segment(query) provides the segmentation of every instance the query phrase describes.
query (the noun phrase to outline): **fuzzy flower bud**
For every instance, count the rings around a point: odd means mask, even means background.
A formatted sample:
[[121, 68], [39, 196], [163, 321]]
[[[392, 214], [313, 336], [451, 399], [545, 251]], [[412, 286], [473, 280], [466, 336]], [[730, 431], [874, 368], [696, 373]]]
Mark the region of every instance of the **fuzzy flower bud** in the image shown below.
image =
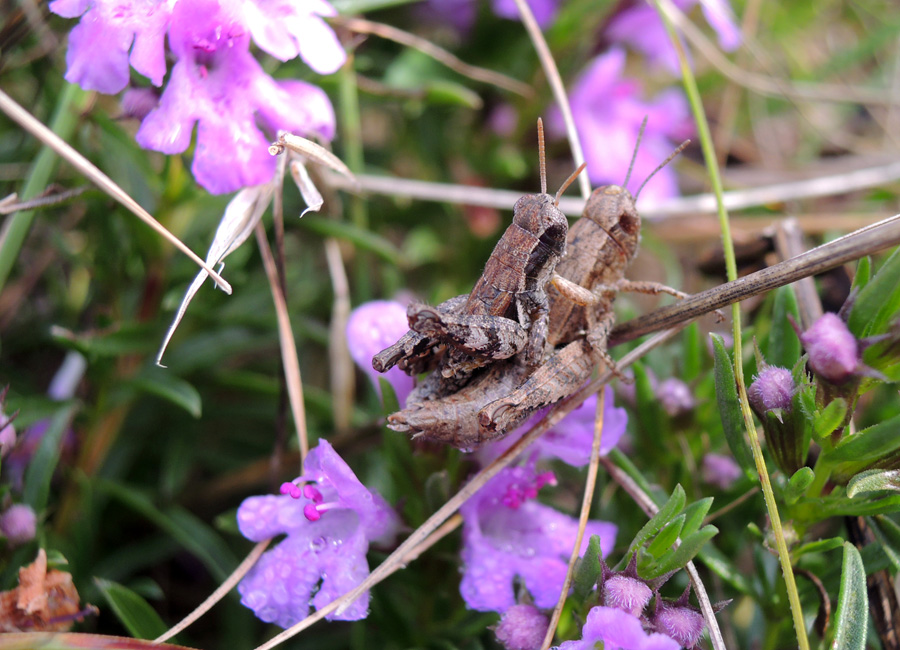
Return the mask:
[[775, 366], [769, 366], [763, 370], [751, 384], [747, 392], [749, 401], [755, 412], [762, 418], [765, 413], [776, 410], [790, 413], [793, 395], [795, 388], [793, 378], [789, 370]]
[[540, 648], [549, 626], [549, 619], [532, 605], [520, 604], [511, 607], [504, 612], [499, 623], [494, 629], [498, 642], [508, 650], [536, 650]]
[[706, 624], [701, 614], [693, 608], [670, 603], [660, 600], [658, 609], [652, 620], [656, 630], [675, 640], [682, 646], [686, 648], [692, 648], [697, 644]]
[[35, 513], [30, 506], [19, 504], [10, 506], [0, 517], [0, 533], [8, 539], [9, 543], [13, 546], [18, 546], [27, 542], [35, 537], [37, 519]]
[[674, 377], [663, 380], [656, 389], [656, 396], [663, 408], [670, 417], [676, 417], [686, 413], [693, 409], [696, 403], [690, 388], [686, 383], [679, 379]]
[[617, 608], [639, 617], [652, 597], [652, 591], [642, 580], [624, 575], [614, 575], [604, 582], [603, 586], [602, 605]]
[[833, 313], [825, 313], [805, 332], [800, 335], [800, 339], [809, 355], [809, 365], [818, 376], [833, 384], [842, 384], [849, 380], [858, 370], [860, 363], [860, 344], [840, 317]]

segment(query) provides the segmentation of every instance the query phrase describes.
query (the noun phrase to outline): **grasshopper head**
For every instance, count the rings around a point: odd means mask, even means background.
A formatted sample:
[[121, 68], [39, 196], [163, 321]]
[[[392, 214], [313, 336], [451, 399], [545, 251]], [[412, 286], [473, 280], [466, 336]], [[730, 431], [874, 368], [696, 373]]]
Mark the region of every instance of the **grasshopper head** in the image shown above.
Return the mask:
[[639, 245], [641, 221], [640, 217], [635, 207], [634, 200], [630, 192], [622, 186], [614, 185], [609, 185], [596, 188], [589, 198], [584, 210], [583, 216], [591, 220], [609, 235], [622, 251], [627, 258], [631, 259], [635, 254]]
[[513, 225], [517, 226], [530, 234], [556, 255], [561, 257], [565, 251], [566, 239], [568, 231], [568, 222], [565, 216], [555, 204], [554, 197], [547, 194], [523, 195], [515, 204], [514, 211]]

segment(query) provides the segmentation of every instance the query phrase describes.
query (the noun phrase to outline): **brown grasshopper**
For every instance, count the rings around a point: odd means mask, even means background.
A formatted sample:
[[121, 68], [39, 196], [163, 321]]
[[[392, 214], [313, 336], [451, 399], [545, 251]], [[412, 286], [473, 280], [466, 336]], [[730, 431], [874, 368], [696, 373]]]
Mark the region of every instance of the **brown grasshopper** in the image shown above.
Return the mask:
[[577, 170], [560, 189], [555, 198], [546, 193], [542, 124], [538, 121], [542, 192], [536, 195], [525, 195], [516, 202], [513, 221], [496, 245], [480, 278], [469, 295], [456, 297], [434, 308], [414, 303], [409, 306], [408, 315], [411, 330], [395, 344], [375, 355], [372, 366], [381, 373], [396, 364], [411, 374], [426, 371], [438, 365], [438, 371], [417, 388], [411, 399], [418, 402], [446, 395], [468, 382], [473, 371], [492, 362], [522, 353], [526, 364], [535, 365], [542, 359], [548, 330], [549, 306], [545, 288], [565, 250], [568, 222], [557, 206], [561, 194], [582, 169]]
[[421, 404], [409, 404], [408, 408], [389, 417], [389, 426], [395, 430], [411, 432], [429, 439], [437, 439], [462, 448], [473, 448], [505, 434], [536, 410], [571, 394], [587, 381], [598, 362], [602, 362], [619, 374], [606, 349], [606, 339], [614, 321], [613, 302], [618, 291], [634, 291], [657, 294], [663, 292], [683, 298], [686, 294], [654, 282], [630, 282], [624, 278], [624, 272], [638, 250], [640, 235], [640, 217], [634, 205], [635, 199], [624, 187], [612, 185], [598, 188], [591, 195], [580, 218], [569, 231], [567, 242], [568, 254], [557, 267], [556, 273], [563, 278], [553, 283], [557, 291], [550, 291], [548, 351], [545, 361], [535, 369], [514, 358], [494, 365], [464, 388], [445, 398]]

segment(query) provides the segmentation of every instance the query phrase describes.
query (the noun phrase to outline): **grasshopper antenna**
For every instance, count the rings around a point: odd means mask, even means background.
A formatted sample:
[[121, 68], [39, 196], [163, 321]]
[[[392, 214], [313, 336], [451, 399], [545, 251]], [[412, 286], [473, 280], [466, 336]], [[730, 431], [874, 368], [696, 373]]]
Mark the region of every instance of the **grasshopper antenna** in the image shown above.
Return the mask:
[[622, 187], [626, 188], [631, 176], [636, 159], [636, 158], [640, 145], [648, 120], [648, 116], [645, 115], [640, 127], [628, 170]]
[[560, 199], [565, 190], [569, 187], [586, 167], [587, 162], [584, 162], [569, 176], [559, 189], [555, 197], [554, 205], [558, 207]]
[[538, 136], [539, 154], [541, 189], [541, 194], [546, 194], [547, 190], [546, 171], [545, 155], [544, 134], [542, 119], [539, 117], [537, 121]]
[[670, 162], [688, 146], [692, 141], [688, 139], [683, 142], [665, 159], [645, 180], [641, 185], [634, 197], [636, 202], [641, 191], [650, 179]]

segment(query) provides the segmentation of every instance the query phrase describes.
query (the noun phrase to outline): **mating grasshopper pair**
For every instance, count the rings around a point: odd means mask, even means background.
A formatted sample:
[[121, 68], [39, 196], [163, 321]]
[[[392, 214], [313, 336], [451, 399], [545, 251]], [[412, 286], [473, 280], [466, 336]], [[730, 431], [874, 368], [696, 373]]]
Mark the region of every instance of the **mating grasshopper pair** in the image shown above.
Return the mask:
[[541, 141], [542, 194], [523, 196], [516, 204], [513, 223], [500, 240], [471, 295], [459, 296], [433, 308], [412, 304], [408, 313], [412, 330], [394, 345], [375, 356], [373, 366], [381, 372], [396, 364], [410, 374], [433, 371], [408, 398], [407, 407], [387, 419], [392, 429], [470, 449], [507, 433], [538, 409], [577, 391], [590, 377], [594, 367], [601, 362], [619, 374], [606, 349], [606, 340], [614, 322], [613, 301], [618, 291], [665, 292], [683, 298], [686, 294], [653, 282], [628, 282], [623, 274], [638, 250], [641, 222], [632, 197], [625, 188], [613, 185], [600, 187], [591, 194], [582, 216], [569, 230], [555, 203], [581, 168], [562, 186], [555, 200], [547, 194]]

